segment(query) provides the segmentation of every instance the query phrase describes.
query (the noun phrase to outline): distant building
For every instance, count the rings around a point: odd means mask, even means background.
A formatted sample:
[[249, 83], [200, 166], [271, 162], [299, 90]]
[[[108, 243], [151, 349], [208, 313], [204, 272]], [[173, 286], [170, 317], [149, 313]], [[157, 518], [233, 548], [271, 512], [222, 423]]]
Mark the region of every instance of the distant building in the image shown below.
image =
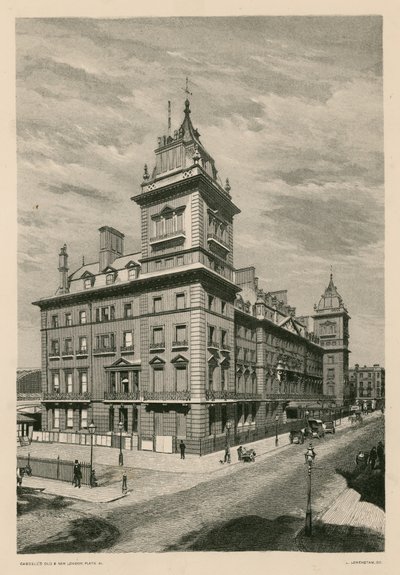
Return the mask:
[[385, 396], [385, 369], [378, 364], [374, 364], [373, 366], [360, 366], [359, 364], [355, 364], [355, 366], [349, 370], [349, 377], [350, 383], [354, 391], [355, 400], [361, 405], [365, 404], [374, 408], [383, 405]]
[[262, 437], [278, 418], [281, 425], [290, 417], [302, 417], [306, 409], [339, 406], [347, 401], [348, 315], [331, 281], [316, 309], [314, 319], [296, 318], [295, 309], [288, 304], [286, 290], [266, 293], [259, 287], [254, 267], [235, 269], [233, 258], [233, 219], [240, 211], [231, 199], [229, 180], [222, 186], [213, 158], [205, 150], [191, 121], [189, 103], [186, 99], [183, 123], [173, 136], [160, 136], [155, 154], [155, 166], [150, 175], [145, 165], [141, 193], [132, 198], [141, 208], [141, 252], [124, 254], [124, 234], [108, 226], [100, 228], [99, 261], [83, 265], [69, 275], [67, 246], [62, 247], [59, 256], [59, 287], [55, 295], [34, 302], [41, 309], [43, 417], [43, 429], [52, 432], [86, 433], [92, 419], [97, 433], [106, 435], [118, 432], [120, 421], [124, 432], [140, 450], [172, 451], [174, 442], [184, 439], [189, 451], [199, 453], [222, 447], [226, 439], [239, 442], [249, 437]]

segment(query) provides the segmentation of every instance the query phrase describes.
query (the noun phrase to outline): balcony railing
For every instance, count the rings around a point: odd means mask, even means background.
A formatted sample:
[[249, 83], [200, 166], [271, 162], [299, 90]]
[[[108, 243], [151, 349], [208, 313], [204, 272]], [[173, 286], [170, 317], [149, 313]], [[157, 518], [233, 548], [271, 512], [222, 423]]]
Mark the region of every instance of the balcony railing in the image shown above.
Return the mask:
[[226, 390], [206, 390], [205, 393], [206, 400], [212, 400], [210, 401], [219, 400], [252, 400], [261, 399], [262, 397], [260, 393], [230, 391]]
[[88, 354], [88, 350], [87, 348], [84, 348], [76, 350], [76, 356], [87, 356]]
[[188, 346], [188, 341], [186, 340], [183, 340], [179, 341], [173, 341], [172, 346], [174, 348], [187, 348]]
[[62, 350], [62, 357], [65, 358], [73, 357], [74, 355], [74, 353], [72, 349]]
[[266, 393], [266, 399], [270, 399], [279, 400], [279, 399], [286, 400], [307, 400], [324, 401], [335, 400], [335, 395], [327, 395], [315, 393], [290, 392], [289, 392], [290, 391], [282, 393]]
[[91, 401], [91, 394], [87, 392], [79, 393], [72, 393], [58, 392], [55, 391], [51, 392], [47, 392], [43, 393], [42, 400], [45, 401]]
[[141, 394], [140, 390], [134, 390], [136, 391], [128, 392], [105, 392], [104, 395], [104, 400], [108, 400], [111, 401], [115, 400], [119, 401], [140, 400], [141, 398]]
[[230, 345], [223, 343], [221, 343], [220, 349], [223, 351], [228, 351], [230, 352], [232, 348], [231, 347]]
[[220, 245], [221, 246], [226, 250], [229, 251], [229, 244], [219, 236], [214, 233], [210, 232], [208, 232], [207, 237], [208, 241], [213, 241]]
[[210, 348], [217, 349], [219, 349], [220, 346], [218, 342], [213, 340], [208, 340], [207, 346]]
[[185, 237], [185, 231], [183, 230], [177, 230], [161, 235], [155, 236], [150, 238], [149, 243], [152, 244], [162, 243], [170, 241], [174, 239], [182, 238], [183, 240]]
[[93, 349], [93, 354], [102, 354], [115, 353], [116, 351], [116, 347], [115, 345], [113, 346], [103, 346]]
[[128, 345], [124, 346], [121, 346], [121, 352], [133, 352], [134, 350], [134, 345]]
[[156, 343], [152, 342], [154, 343], [150, 343], [150, 349], [153, 350], [158, 350], [165, 349], [165, 342]]
[[56, 351], [50, 351], [49, 354], [49, 359], [60, 359], [61, 355], [61, 353]]
[[187, 401], [191, 399], [191, 395], [190, 390], [185, 390], [181, 391], [143, 391], [143, 401], [149, 401], [153, 400], [158, 401], [166, 401], [170, 400], [179, 401]]

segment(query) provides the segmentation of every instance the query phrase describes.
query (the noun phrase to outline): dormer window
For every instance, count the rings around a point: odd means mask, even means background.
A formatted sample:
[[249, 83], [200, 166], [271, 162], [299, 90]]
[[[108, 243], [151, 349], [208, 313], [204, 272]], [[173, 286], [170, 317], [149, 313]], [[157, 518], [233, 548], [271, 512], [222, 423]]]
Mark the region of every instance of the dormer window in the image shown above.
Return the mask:
[[106, 276], [106, 285], [110, 285], [114, 283], [115, 279], [115, 277], [114, 273], [108, 273]]
[[138, 268], [136, 267], [132, 268], [131, 267], [128, 271], [128, 280], [131, 281], [138, 278]]

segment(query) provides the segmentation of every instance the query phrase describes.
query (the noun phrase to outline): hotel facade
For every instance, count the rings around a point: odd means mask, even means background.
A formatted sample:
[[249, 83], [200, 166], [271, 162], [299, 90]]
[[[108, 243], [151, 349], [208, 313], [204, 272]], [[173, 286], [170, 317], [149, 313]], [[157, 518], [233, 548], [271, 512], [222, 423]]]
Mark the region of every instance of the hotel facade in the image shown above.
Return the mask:
[[97, 262], [83, 265], [70, 274], [66, 244], [59, 252], [59, 286], [55, 295], [33, 302], [40, 308], [42, 352], [42, 427], [44, 432], [64, 437], [81, 435], [84, 443], [90, 421], [95, 423], [97, 434], [107, 438], [122, 434], [132, 448], [171, 452], [183, 438], [189, 452], [203, 453], [222, 448], [227, 436], [232, 444], [267, 435], [278, 424], [283, 430], [288, 421], [304, 417], [304, 411], [339, 407], [350, 403], [348, 376], [349, 315], [331, 278], [312, 315], [296, 317], [296, 310], [288, 304], [286, 291], [266, 292], [259, 286], [254, 267], [235, 269], [233, 255], [233, 223], [240, 211], [233, 201], [229, 181], [222, 185], [213, 158], [207, 153], [191, 120], [190, 102], [186, 99], [183, 122], [173, 136], [159, 137], [153, 172], [145, 166], [140, 193], [131, 198], [141, 209], [141, 253], [124, 254], [124, 234], [108, 226], [99, 229], [99, 257]]

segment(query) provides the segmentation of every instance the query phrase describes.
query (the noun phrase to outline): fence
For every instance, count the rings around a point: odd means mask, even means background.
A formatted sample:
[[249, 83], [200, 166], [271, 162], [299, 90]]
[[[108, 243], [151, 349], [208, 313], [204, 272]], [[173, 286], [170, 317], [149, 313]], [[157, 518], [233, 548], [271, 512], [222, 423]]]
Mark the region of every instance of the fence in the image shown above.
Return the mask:
[[[29, 464], [32, 470], [32, 475], [36, 477], [72, 482], [73, 478], [73, 472], [74, 462], [70, 461], [62, 460], [58, 457], [57, 459], [32, 458], [27, 456], [17, 456], [17, 467], [25, 467]], [[82, 474], [81, 483], [86, 485], [90, 485], [90, 464], [85, 462], [80, 462]]]
[[[86, 445], [91, 445], [91, 437], [89, 433], [62, 432], [44, 431], [33, 431], [32, 436], [32, 442], [41, 442], [62, 443]], [[120, 435], [113, 433], [111, 434], [95, 434], [93, 437], [93, 446], [114, 447], [120, 447]], [[127, 450], [132, 450], [137, 448], [137, 435], [122, 435], [122, 449]]]

